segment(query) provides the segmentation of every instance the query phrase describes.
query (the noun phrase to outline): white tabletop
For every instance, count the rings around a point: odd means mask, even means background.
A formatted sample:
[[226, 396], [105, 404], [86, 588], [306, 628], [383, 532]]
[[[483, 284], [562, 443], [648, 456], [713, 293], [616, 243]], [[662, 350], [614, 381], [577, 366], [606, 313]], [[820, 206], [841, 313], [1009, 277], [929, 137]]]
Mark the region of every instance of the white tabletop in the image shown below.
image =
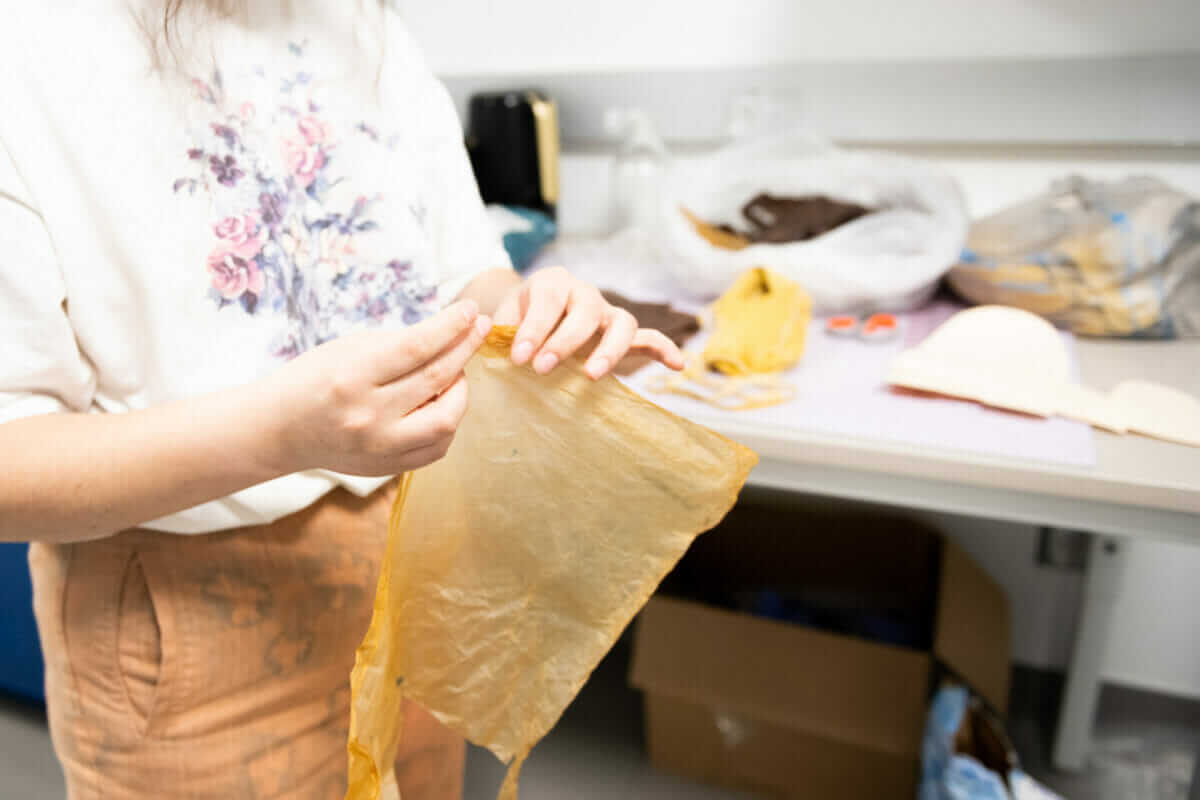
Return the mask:
[[[885, 442], [781, 430], [740, 420], [736, 412], [712, 411], [692, 418], [756, 449], [762, 460], [749, 480], [754, 485], [1025, 522], [1077, 528], [1094, 532], [1181, 540], [1200, 545], [1200, 449], [1136, 436], [1096, 432], [1097, 464], [1089, 469]], [[1200, 396], [1200, 341], [1136, 341], [1080, 340], [1076, 348], [1084, 384], [1106, 391], [1120, 381], [1137, 378], [1159, 381]]]

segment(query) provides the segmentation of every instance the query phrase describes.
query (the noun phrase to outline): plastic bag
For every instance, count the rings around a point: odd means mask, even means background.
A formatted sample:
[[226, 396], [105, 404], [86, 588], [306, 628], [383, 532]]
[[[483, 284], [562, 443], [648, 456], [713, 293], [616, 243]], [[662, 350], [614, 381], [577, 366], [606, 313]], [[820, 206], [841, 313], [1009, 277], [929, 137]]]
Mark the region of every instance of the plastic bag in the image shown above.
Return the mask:
[[917, 795], [919, 800], [1064, 800], [1039, 784], [1021, 769], [1018, 757], [1002, 725], [966, 687], [947, 685], [939, 689], [930, 706], [922, 743], [921, 777]]
[[401, 698], [417, 702], [443, 723], [512, 764], [500, 797], [514, 800], [521, 761], [556, 721], [613, 642], [698, 534], [713, 527], [732, 506], [756, 459], [750, 450], [661, 409], [626, 389], [613, 377], [591, 382], [575, 357], [544, 378], [508, 358], [513, 330], [497, 328], [467, 368], [472, 403], [446, 458], [406, 477], [395, 505], [370, 628], [358, 650], [352, 676], [349, 800], [398, 797], [392, 767], [400, 738]]
[[[968, 216], [956, 181], [922, 162], [887, 153], [842, 150], [810, 136], [795, 133], [751, 138], [673, 169], [664, 188], [658, 237], [664, 265], [671, 269], [679, 291], [697, 297], [715, 297], [748, 268], [765, 265], [800, 283], [811, 294], [817, 314], [909, 309], [920, 305], [933, 291], [942, 275], [957, 261], [967, 234]], [[696, 230], [683, 209], [708, 222], [733, 221], [746, 201], [762, 192], [793, 196], [820, 194], [879, 210], [810, 240], [788, 244], [755, 244], [736, 251], [716, 247]]]
[[1154, 179], [1137, 176], [1109, 184], [1072, 177], [1058, 182], [1042, 195], [972, 224], [963, 260], [949, 272], [949, 284], [972, 303], [1010, 305], [1034, 312], [1080, 335], [1161, 338], [1200, 335], [1200, 202]]

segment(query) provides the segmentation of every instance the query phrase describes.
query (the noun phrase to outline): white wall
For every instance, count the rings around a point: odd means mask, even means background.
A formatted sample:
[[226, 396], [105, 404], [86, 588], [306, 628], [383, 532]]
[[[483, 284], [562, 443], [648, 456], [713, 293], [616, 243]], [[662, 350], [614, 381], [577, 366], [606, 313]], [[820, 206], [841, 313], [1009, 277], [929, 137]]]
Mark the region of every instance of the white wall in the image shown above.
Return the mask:
[[[436, 70], [446, 76], [488, 73], [628, 70], [632, 68], [704, 68], [804, 61], [849, 61], [1126, 55], [1200, 48], [1200, 1], [1170, 0], [1141, 4], [1118, 0], [910, 0], [904, 3], [845, 0], [822, 4], [789, 0], [606, 0], [602, 2], [564, 2], [560, 0], [404, 0], [402, 7]], [[1145, 543], [1133, 547], [1126, 591], [1116, 610], [1115, 633], [1103, 670], [1108, 679], [1200, 698], [1200, 549]], [[951, 533], [1007, 588], [1014, 611], [1016, 660], [1042, 667], [1063, 667], [1070, 652], [1082, 586], [1081, 576], [1035, 566], [1036, 531], [1028, 526], [932, 514], [932, 521]], [[922, 150], [961, 180], [972, 213], [985, 214], [1037, 191], [1053, 178], [1072, 172], [1108, 179], [1133, 172], [1156, 174], [1200, 196], [1200, 157], [1195, 150], [1060, 150], [1043, 152], [1002, 148]], [[573, 154], [563, 159], [560, 224], [566, 232], [597, 232], [606, 226], [608, 156]]]
[[1120, 0], [941, 0], [801, 2], [796, 0], [403, 0], [401, 5], [415, 34], [425, 45], [435, 69], [445, 75], [497, 72], [602, 71], [635, 68], [704, 67], [811, 61], [916, 60], [1098, 56], [1197, 49], [1200, 45], [1200, 4], [1192, 0], [1160, 0], [1142, 3]]

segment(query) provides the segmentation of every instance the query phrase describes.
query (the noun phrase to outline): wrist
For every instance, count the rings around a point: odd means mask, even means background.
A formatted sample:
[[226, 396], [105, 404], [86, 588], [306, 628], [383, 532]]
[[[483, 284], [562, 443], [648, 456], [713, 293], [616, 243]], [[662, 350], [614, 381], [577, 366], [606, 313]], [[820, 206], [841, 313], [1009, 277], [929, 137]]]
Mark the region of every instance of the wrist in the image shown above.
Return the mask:
[[241, 419], [241, 450], [247, 454], [260, 478], [259, 482], [311, 468], [302, 457], [307, 450], [297, 440], [298, 426], [294, 424], [297, 414], [295, 403], [306, 394], [297, 387], [290, 387], [290, 371], [286, 367], [269, 376], [247, 385], [241, 391], [240, 405], [244, 410]]

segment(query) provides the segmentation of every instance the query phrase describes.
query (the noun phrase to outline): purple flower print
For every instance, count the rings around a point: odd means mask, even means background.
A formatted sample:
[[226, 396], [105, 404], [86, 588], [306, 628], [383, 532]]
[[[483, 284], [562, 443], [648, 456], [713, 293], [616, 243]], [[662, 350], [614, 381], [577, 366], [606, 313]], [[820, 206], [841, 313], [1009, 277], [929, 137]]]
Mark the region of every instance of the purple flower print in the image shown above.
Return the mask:
[[197, 160], [201, 159], [204, 155], [204, 151], [199, 148], [188, 148], [187, 155], [190, 160]]
[[237, 167], [236, 162], [233, 156], [225, 156], [224, 158], [214, 155], [209, 160], [210, 167], [217, 179], [217, 181], [223, 185], [231, 187], [236, 185], [238, 179], [244, 175], [243, 171]]
[[379, 142], [379, 133], [372, 127], [364, 122], [359, 122], [356, 126], [357, 130], [365, 134], [373, 141]]
[[224, 141], [229, 148], [235, 148], [237, 141], [237, 134], [234, 129], [226, 125], [213, 123], [211, 126], [213, 133]]
[[264, 192], [259, 194], [259, 212], [262, 223], [270, 228], [276, 226], [282, 221], [285, 205], [285, 198], [279, 194]]
[[367, 316], [373, 320], [381, 320], [386, 316], [390, 309], [385, 299], [377, 297], [368, 304], [366, 311]]

